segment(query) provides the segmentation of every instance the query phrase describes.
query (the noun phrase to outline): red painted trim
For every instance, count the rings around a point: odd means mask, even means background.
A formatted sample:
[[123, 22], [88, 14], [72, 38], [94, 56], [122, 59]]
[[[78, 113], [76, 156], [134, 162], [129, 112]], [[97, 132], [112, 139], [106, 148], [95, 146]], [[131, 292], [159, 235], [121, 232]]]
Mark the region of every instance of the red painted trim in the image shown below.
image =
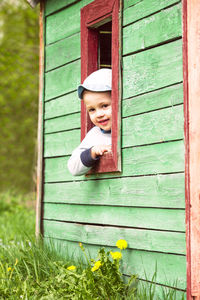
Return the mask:
[[199, 0], [195, 0], [191, 1], [187, 0], [183, 0], [183, 67], [184, 89], [184, 115], [185, 121], [184, 125], [185, 133], [185, 187], [186, 209], [186, 228], [187, 262], [187, 299], [200, 299], [200, 200], [200, 148], [200, 100], [200, 48], [199, 44], [200, 36], [200, 4]]
[[111, 15], [113, 12], [113, 7], [117, 4], [115, 3], [119, 1], [113, 0], [96, 0], [94, 1], [83, 8], [82, 9], [81, 11], [85, 11], [87, 15], [87, 21], [86, 19], [87, 24], [88, 24], [95, 21], [97, 23], [98, 23], [98, 19], [102, 19], [102, 16], [104, 19], [106, 15]]
[[186, 222], [186, 249], [187, 269], [187, 298], [188, 300], [192, 299], [191, 296], [191, 262], [190, 239], [190, 202], [189, 175], [189, 135], [188, 116], [189, 118], [188, 109], [188, 69], [187, 34], [187, 0], [183, 0], [183, 6], [182, 13], [183, 23], [182, 21], [183, 27], [183, 78], [184, 100], [184, 127], [185, 149], [185, 206], [186, 216], [185, 214]]
[[[93, 72], [98, 69], [98, 34], [96, 30], [94, 29], [90, 29], [90, 31], [86, 25], [87, 19], [87, 11], [82, 9], [81, 14], [81, 82], [83, 82], [86, 77]], [[85, 107], [83, 102], [81, 102], [81, 139], [82, 141], [86, 134], [93, 126], [88, 115]]]
[[[96, 0], [81, 9], [81, 81], [83, 82], [87, 76], [98, 69], [98, 31], [94, 28], [101, 24], [104, 19], [108, 20], [112, 17], [112, 91], [112, 153], [104, 155], [92, 170], [91, 173], [117, 172], [121, 170], [120, 155], [120, 117], [121, 119], [120, 110], [120, 82], [119, 78], [120, 70], [120, 29], [119, 22], [120, 0]], [[89, 130], [93, 126], [86, 111], [84, 104], [82, 102], [81, 107], [81, 140], [83, 139]]]

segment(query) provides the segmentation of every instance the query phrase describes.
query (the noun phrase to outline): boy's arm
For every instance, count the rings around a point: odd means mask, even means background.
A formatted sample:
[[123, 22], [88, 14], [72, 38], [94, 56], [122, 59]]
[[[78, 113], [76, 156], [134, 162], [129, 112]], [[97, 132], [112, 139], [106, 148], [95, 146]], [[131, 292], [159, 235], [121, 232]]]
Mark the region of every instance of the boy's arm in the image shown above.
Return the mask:
[[68, 162], [68, 168], [71, 174], [75, 176], [79, 176], [87, 173], [92, 167], [99, 158], [100, 157], [93, 159], [91, 155], [91, 150], [90, 148], [88, 149], [77, 147], [73, 152]]
[[[109, 139], [108, 136], [101, 133], [100, 129], [93, 127], [87, 134], [86, 136], [78, 147], [73, 151], [71, 156], [68, 162], [68, 168], [71, 174], [75, 176], [79, 176], [87, 173], [94, 165], [101, 155], [111, 150], [111, 145], [104, 145], [111, 141], [109, 136]], [[103, 143], [99, 145], [98, 143]]]
[[95, 163], [97, 159], [92, 159], [90, 150], [93, 145], [94, 141], [95, 138], [97, 134], [97, 131], [94, 126], [87, 134], [79, 146], [73, 151], [71, 156], [68, 162], [68, 168], [70, 172], [73, 176], [79, 176], [87, 173], [92, 167]]

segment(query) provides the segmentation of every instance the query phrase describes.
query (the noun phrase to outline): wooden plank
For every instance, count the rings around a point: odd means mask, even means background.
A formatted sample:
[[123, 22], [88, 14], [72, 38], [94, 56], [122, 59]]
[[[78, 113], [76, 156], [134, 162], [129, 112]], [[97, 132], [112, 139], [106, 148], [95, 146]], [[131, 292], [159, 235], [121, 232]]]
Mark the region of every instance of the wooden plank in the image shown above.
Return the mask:
[[[169, 232], [158, 231], [138, 229], [122, 228], [110, 227], [104, 226], [84, 225], [78, 224], [44, 220], [44, 236], [47, 237], [62, 239], [77, 242], [81, 241], [82, 243], [93, 244], [101, 246], [115, 246], [117, 240], [121, 238], [127, 240], [129, 249], [138, 249], [142, 250], [163, 252], [181, 254], [185, 254], [185, 233]], [[103, 240], [98, 238], [103, 235]]]
[[128, 24], [132, 23], [149, 15], [150, 15], [178, 2], [177, 0], [150, 0], [152, 1], [146, 0], [142, 0], [144, 1], [138, 0], [124, 0], [124, 5], [123, 24], [124, 26]]
[[80, 32], [80, 9], [84, 6], [91, 2], [91, 0], [83, 0], [81, 1], [75, 2], [74, 4], [70, 6], [65, 9], [61, 10], [54, 14], [47, 16], [46, 21], [46, 45], [53, 43], [59, 40], [63, 39], [79, 32]]
[[51, 119], [45, 121], [45, 133], [49, 133], [56, 132], [78, 128], [80, 129], [80, 113], [76, 113], [71, 115], [63, 116]]
[[[70, 203], [96, 205], [94, 204], [103, 205], [128, 206], [149, 207], [181, 208], [185, 208], [184, 195], [184, 174], [170, 174], [168, 175], [162, 175], [121, 178], [101, 180], [97, 181], [96, 180], [71, 182], [48, 184], [44, 184], [44, 202], [65, 203]], [[96, 194], [94, 198], [94, 189]]]
[[63, 65], [72, 61], [80, 58], [80, 33], [71, 36], [65, 39], [53, 44], [46, 47], [46, 58], [45, 56], [46, 62], [46, 71], [48, 71], [57, 67]]
[[53, 134], [48, 134], [44, 136], [44, 157], [58, 156], [62, 156], [63, 154], [67, 155], [71, 154], [74, 149], [78, 146], [78, 141], [80, 141], [80, 130], [72, 130], [74, 131], [60, 132]]
[[69, 114], [74, 113], [80, 112], [80, 106], [81, 102], [78, 98], [77, 93], [76, 91], [60, 97], [59, 97], [53, 100], [47, 101], [45, 104], [45, 116], [44, 114], [45, 119], [53, 118], [56, 117]]
[[182, 139], [184, 131], [183, 130], [183, 106], [181, 105], [179, 106], [173, 107], [147, 113], [131, 117], [126, 118], [123, 120], [122, 135], [122, 146], [124, 147], [149, 144], [154, 143], [167, 141], [171, 140]]
[[149, 93], [124, 100], [122, 106], [122, 117], [125, 117], [150, 111], [175, 105], [178, 104], [183, 103], [183, 84], [181, 83], [176, 85], [175, 85], [158, 90], [153, 92], [149, 92]]
[[[129, 148], [123, 149], [122, 153], [122, 157], [123, 171], [120, 176], [131, 176], [150, 175], [178, 172], [184, 172], [184, 148], [183, 141], [174, 141], [176, 142], [163, 143], [140, 147]], [[58, 158], [50, 158], [45, 159], [45, 182], [49, 182], [70, 181], [91, 179], [100, 178], [119, 177], [119, 173], [110, 173], [102, 174], [90, 175], [86, 177], [82, 176], [75, 177], [71, 175], [67, 169], [67, 162], [69, 157], [62, 157]]]
[[174, 42], [141, 52], [130, 56], [124, 57], [123, 62], [123, 98], [126, 98], [141, 94], [170, 85], [177, 83], [182, 81], [182, 41], [179, 40]]
[[182, 33], [181, 2], [178, 5], [171, 7], [149, 17], [141, 20], [128, 26], [123, 29], [123, 55], [150, 47], [173, 39], [179, 37], [181, 37]]
[[145, 175], [150, 174], [178, 172], [183, 171], [184, 165], [184, 159], [183, 155], [184, 151], [184, 146], [182, 141], [176, 141], [178, 142], [164, 143], [158, 144], [142, 147], [130, 148], [124, 149], [123, 156], [123, 161], [124, 169], [125, 173], [136, 175], [142, 174]]
[[66, 9], [60, 11], [55, 14], [51, 15], [46, 18], [46, 45], [53, 43], [59, 40], [63, 39], [79, 32], [80, 32], [80, 14], [81, 2], [83, 1], [79, 1]]
[[57, 220], [61, 221], [74, 222], [108, 225], [123, 226], [161, 230], [180, 231], [185, 232], [185, 210], [171, 209], [149, 208], [106, 206], [86, 205], [64, 204], [44, 203], [44, 219]]
[[[154, 277], [154, 282], [166, 285], [184, 289], [186, 288], [186, 260], [185, 256], [179, 255], [173, 255], [165, 253], [150, 252], [146, 251], [134, 250], [128, 250], [123, 251], [123, 273], [129, 275], [134, 274], [138, 274], [139, 278], [144, 279], [149, 279], [151, 282], [156, 269], [157, 269], [156, 279]], [[53, 242], [58, 251], [66, 258], [66, 252], [68, 257], [73, 257], [77, 262], [80, 257], [84, 260], [84, 256], [77, 242], [63, 241], [58, 240], [54, 239], [55, 240], [50, 240], [51, 246]], [[90, 245], [85, 245], [87, 250], [92, 258], [96, 259], [99, 248], [98, 246]], [[116, 251], [117, 247], [107, 247], [106, 250]], [[44, 238], [45, 243], [49, 242], [49, 238]]]
[[80, 60], [73, 62], [64, 66], [49, 72], [45, 74], [45, 100], [47, 100], [60, 96], [64, 94], [69, 93], [77, 89], [78, 84], [80, 84]]
[[70, 5], [76, 2], [81, 1], [79, 0], [61, 0], [57, 1], [53, 0], [48, 0], [47, 2], [46, 0], [45, 10], [45, 14], [46, 16], [57, 11], [57, 10], [61, 10], [60, 9]]

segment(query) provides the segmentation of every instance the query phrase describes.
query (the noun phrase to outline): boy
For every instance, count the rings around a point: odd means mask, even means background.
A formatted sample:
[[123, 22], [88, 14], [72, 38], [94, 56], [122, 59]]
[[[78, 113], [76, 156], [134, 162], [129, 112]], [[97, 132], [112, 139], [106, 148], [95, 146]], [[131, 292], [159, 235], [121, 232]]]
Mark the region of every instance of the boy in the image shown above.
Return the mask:
[[92, 122], [95, 126], [89, 131], [79, 146], [73, 151], [71, 156], [68, 162], [68, 168], [71, 174], [75, 176], [86, 174], [94, 165], [99, 158], [105, 153], [111, 151], [111, 138], [112, 116], [111, 98], [112, 82], [112, 71], [109, 69], [101, 69], [94, 72], [87, 77], [83, 83], [83, 84], [78, 87], [78, 95], [80, 99], [83, 99]]

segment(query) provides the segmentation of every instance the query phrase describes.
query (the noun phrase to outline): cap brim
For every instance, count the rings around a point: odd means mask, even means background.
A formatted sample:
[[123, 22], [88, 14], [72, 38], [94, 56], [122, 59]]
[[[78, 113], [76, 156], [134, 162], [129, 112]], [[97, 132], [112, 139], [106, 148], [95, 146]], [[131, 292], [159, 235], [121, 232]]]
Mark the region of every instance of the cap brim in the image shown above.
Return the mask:
[[77, 90], [78, 92], [78, 96], [81, 100], [82, 98], [82, 94], [85, 89], [81, 84], [80, 87], [79, 85]]

